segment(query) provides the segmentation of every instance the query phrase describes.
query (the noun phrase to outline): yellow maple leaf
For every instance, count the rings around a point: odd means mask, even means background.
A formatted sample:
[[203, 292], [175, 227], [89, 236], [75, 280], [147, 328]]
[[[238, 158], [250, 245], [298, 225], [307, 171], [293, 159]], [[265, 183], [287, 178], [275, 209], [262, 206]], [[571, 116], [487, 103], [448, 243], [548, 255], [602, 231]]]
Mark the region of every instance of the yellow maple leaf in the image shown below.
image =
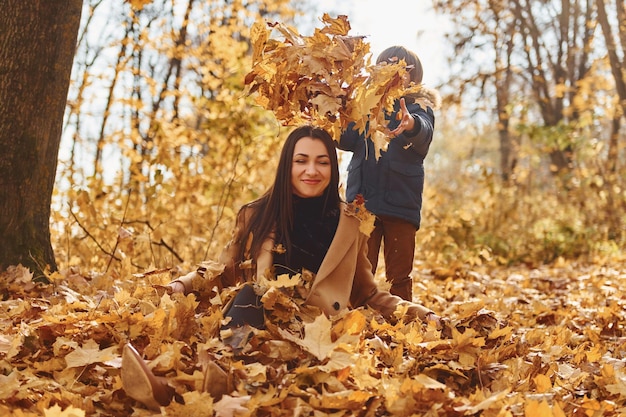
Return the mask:
[[331, 393], [325, 392], [320, 395], [319, 398], [315, 398], [312, 404], [317, 407], [322, 407], [328, 409], [357, 410], [361, 409], [372, 396], [372, 394], [364, 391], [344, 390], [346, 391], [335, 392]]
[[413, 380], [423, 386], [424, 388], [429, 389], [446, 389], [446, 385], [424, 374], [419, 374], [413, 378]]
[[312, 323], [305, 324], [305, 332], [303, 340], [282, 329], [278, 329], [281, 335], [286, 339], [296, 343], [320, 360], [325, 359], [335, 346], [331, 338], [331, 321], [324, 315], [320, 313]]
[[291, 297], [287, 295], [277, 287], [269, 286], [267, 292], [266, 290], [261, 299], [265, 309], [272, 310], [274, 315], [277, 315], [286, 319], [292, 317], [294, 311], [298, 311], [298, 306]]
[[332, 115], [336, 114], [341, 107], [342, 103], [340, 99], [323, 94], [318, 94], [309, 101], [314, 104], [319, 114], [324, 115]]
[[525, 417], [565, 417], [565, 415], [557, 403], [551, 407], [546, 400], [540, 402], [535, 400], [528, 400], [525, 405], [524, 409], [524, 413]]
[[120, 354], [117, 346], [113, 346], [101, 350], [98, 344], [93, 339], [89, 339], [84, 343], [82, 347], [79, 347], [65, 356], [65, 360], [68, 368], [80, 367], [95, 363], [103, 363], [119, 367]]
[[537, 392], [542, 393], [549, 392], [552, 388], [552, 383], [549, 377], [543, 374], [538, 374], [533, 378], [533, 382], [534, 381], [536, 386]]
[[371, 232], [374, 230], [374, 226], [376, 218], [374, 214], [367, 210], [365, 206], [365, 201], [362, 195], [358, 194], [355, 198], [355, 200], [347, 205], [345, 212], [348, 216], [355, 217], [360, 221], [359, 230], [362, 233], [367, 236], [370, 236]]
[[371, 140], [373, 141], [375, 148], [375, 157], [377, 161], [381, 155], [381, 151], [386, 151], [389, 143], [389, 137], [385, 133], [378, 131], [374, 131], [371, 135]]
[[333, 336], [338, 337], [343, 334], [349, 334], [353, 335], [360, 334], [366, 327], [366, 319], [363, 313], [359, 310], [348, 310], [345, 314], [340, 320], [338, 320], [333, 329]]
[[85, 411], [81, 409], [76, 408], [70, 405], [66, 409], [62, 409], [59, 405], [55, 405], [49, 408], [43, 409], [44, 417], [85, 417]]
[[264, 23], [260, 21], [256, 21], [252, 26], [250, 30], [250, 40], [253, 46], [253, 62], [259, 62], [263, 51], [263, 45], [265, 45], [269, 39], [270, 31]]
[[218, 402], [214, 404], [213, 408], [217, 416], [224, 417], [233, 417], [243, 415], [248, 415], [249, 413], [248, 407], [246, 405], [251, 397], [247, 395], [245, 396], [239, 396], [237, 397], [228, 395], [224, 395]]
[[332, 322], [323, 314], [319, 314], [313, 322], [304, 324], [304, 338], [293, 335], [289, 332], [279, 328], [278, 331], [284, 338], [297, 344], [316, 357], [320, 361], [326, 359], [335, 348], [340, 345], [354, 339], [354, 335], [343, 334], [337, 340], [333, 342], [332, 337]]
[[301, 275], [298, 273], [291, 276], [288, 274], [282, 274], [278, 275], [275, 279], [269, 279], [263, 276], [257, 278], [257, 282], [261, 287], [270, 288], [288, 288], [298, 286], [300, 283], [300, 279]]
[[6, 270], [3, 274], [3, 279], [9, 282], [23, 284], [27, 284], [32, 282], [33, 277], [33, 273], [27, 268], [20, 264], [16, 266], [8, 266]]
[[497, 392], [490, 396], [481, 400], [478, 404], [472, 405], [467, 405], [456, 407], [455, 406], [455, 410], [461, 412], [465, 412], [465, 415], [474, 415], [484, 410], [488, 409], [492, 406], [501, 407], [497, 405], [506, 398], [510, 391], [511, 390], [507, 389], [502, 391]]
[[482, 309], [485, 305], [484, 300], [477, 300], [479, 301], [466, 302], [459, 305], [459, 313], [458, 311], [459, 318], [467, 318], [474, 315]]
[[500, 337], [504, 337], [506, 341], [511, 336], [513, 332], [513, 328], [509, 326], [506, 326], [502, 328], [498, 328], [494, 330], [488, 335], [488, 339], [493, 340], [491, 339], [496, 339]]
[[15, 393], [19, 392], [20, 386], [20, 376], [18, 371], [15, 370], [7, 375], [0, 375], [0, 399], [3, 400], [13, 397]]
[[351, 368], [354, 364], [359, 354], [343, 350], [346, 346], [345, 345], [341, 348], [337, 348], [330, 352], [327, 363], [326, 363], [318, 368], [323, 371], [328, 373], [338, 371], [342, 371], [347, 370], [348, 374]]
[[260, 351], [269, 358], [279, 359], [285, 361], [293, 360], [300, 356], [301, 352], [299, 348], [295, 347], [292, 343], [284, 340], [266, 340], [259, 348]]
[[326, 23], [326, 27], [322, 29], [322, 32], [335, 35], [347, 35], [351, 27], [349, 22], [347, 16], [343, 15], [339, 15], [337, 18], [333, 19], [328, 13], [324, 13], [322, 17], [322, 22]]

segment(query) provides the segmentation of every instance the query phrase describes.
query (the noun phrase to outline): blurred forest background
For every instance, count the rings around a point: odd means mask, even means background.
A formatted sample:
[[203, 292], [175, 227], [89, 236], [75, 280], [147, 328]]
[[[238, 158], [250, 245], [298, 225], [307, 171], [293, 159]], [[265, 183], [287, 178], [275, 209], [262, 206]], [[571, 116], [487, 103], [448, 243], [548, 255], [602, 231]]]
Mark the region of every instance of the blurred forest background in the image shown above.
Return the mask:
[[[262, 193], [272, 179], [280, 143], [289, 129], [279, 125], [271, 113], [257, 107], [244, 91], [244, 76], [251, 68], [250, 26], [259, 19], [293, 24], [300, 33], [312, 33], [324, 11], [312, 1], [264, 0], [85, 0], [67, 107], [53, 204], [52, 241], [59, 268], [88, 274], [94, 270], [118, 277], [144, 270], [166, 268], [185, 270], [204, 259], [215, 259], [229, 236], [239, 206]], [[437, 86], [445, 101], [438, 113], [435, 137], [427, 163], [422, 229], [418, 233], [417, 262], [432, 266], [542, 264], [561, 258], [600, 262], [621, 257], [626, 241], [625, 91], [626, 19], [622, 0], [580, 0], [558, 1], [516, 0], [505, 2], [453, 0], [434, 0], [434, 11], [450, 20], [452, 32], [447, 34], [449, 78]]]

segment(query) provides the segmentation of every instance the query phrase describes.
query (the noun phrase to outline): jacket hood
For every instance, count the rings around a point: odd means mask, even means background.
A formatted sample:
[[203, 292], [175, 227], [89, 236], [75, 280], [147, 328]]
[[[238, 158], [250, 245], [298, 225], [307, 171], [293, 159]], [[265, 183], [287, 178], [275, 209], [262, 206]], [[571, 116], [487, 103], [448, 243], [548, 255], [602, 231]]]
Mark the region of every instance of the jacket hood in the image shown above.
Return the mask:
[[419, 91], [408, 95], [409, 98], [413, 99], [415, 103], [419, 104], [423, 108], [429, 107], [434, 110], [440, 109], [442, 101], [440, 93], [435, 89], [427, 87], [422, 85]]

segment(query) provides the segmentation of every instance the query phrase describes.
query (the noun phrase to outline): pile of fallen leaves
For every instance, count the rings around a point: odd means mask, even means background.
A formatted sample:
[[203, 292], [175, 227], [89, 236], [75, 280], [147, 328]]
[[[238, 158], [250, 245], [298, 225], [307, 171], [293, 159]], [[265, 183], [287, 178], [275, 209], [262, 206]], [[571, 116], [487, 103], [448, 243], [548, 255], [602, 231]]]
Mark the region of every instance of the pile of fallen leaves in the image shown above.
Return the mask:
[[[22, 416], [138, 416], [154, 414], [124, 394], [120, 378], [121, 353], [124, 343], [131, 342], [148, 361], [155, 374], [166, 378], [177, 394], [171, 405], [162, 408], [162, 415], [217, 416], [251, 415], [260, 416], [330, 415], [339, 416], [617, 416], [626, 413], [626, 357], [625, 308], [626, 264], [600, 265], [575, 265], [564, 262], [550, 267], [505, 269], [483, 267], [422, 269], [415, 283], [415, 296], [450, 320], [443, 332], [419, 323], [388, 323], [368, 309], [356, 309], [331, 319], [316, 314], [274, 287], [264, 299], [271, 322], [265, 330], [243, 328], [242, 333], [221, 337], [222, 309], [231, 291], [215, 294], [210, 290], [186, 296], [164, 294], [159, 287], [173, 278], [169, 270], [152, 271], [115, 281], [106, 275], [84, 275], [71, 270], [53, 275], [51, 284], [32, 283], [30, 273], [22, 267], [11, 268], [0, 276], [0, 367], [0, 414]], [[201, 391], [204, 367], [211, 360], [233, 376], [234, 390], [218, 400]]]

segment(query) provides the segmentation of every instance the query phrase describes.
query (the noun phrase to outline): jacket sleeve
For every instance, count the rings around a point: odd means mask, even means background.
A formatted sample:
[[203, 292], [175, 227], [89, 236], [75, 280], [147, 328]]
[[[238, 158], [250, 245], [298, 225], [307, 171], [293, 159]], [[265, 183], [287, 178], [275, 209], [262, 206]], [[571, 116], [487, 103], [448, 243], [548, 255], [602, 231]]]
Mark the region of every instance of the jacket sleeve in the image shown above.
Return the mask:
[[357, 148], [360, 142], [358, 141], [363, 141], [362, 137], [359, 133], [358, 129], [355, 128], [355, 123], [353, 122], [348, 125], [347, 129], [343, 131], [340, 137], [338, 144], [338, 148], [345, 151], [349, 151], [354, 152]]
[[395, 140], [404, 140], [403, 147], [418, 154], [423, 157], [427, 156], [433, 136], [435, 119], [432, 109], [428, 106], [425, 111], [420, 105], [415, 105], [415, 107], [410, 110], [415, 122], [414, 128], [410, 131], [406, 131]]
[[396, 321], [395, 313], [398, 307], [407, 307], [405, 318], [407, 320], [414, 320], [418, 318], [424, 322], [428, 313], [433, 313], [431, 310], [419, 304], [407, 301], [386, 291], [380, 290], [375, 282], [370, 263], [367, 257], [367, 237], [361, 234], [359, 252], [351, 296], [351, 303], [353, 307], [368, 306], [378, 311], [387, 319], [391, 321]]

